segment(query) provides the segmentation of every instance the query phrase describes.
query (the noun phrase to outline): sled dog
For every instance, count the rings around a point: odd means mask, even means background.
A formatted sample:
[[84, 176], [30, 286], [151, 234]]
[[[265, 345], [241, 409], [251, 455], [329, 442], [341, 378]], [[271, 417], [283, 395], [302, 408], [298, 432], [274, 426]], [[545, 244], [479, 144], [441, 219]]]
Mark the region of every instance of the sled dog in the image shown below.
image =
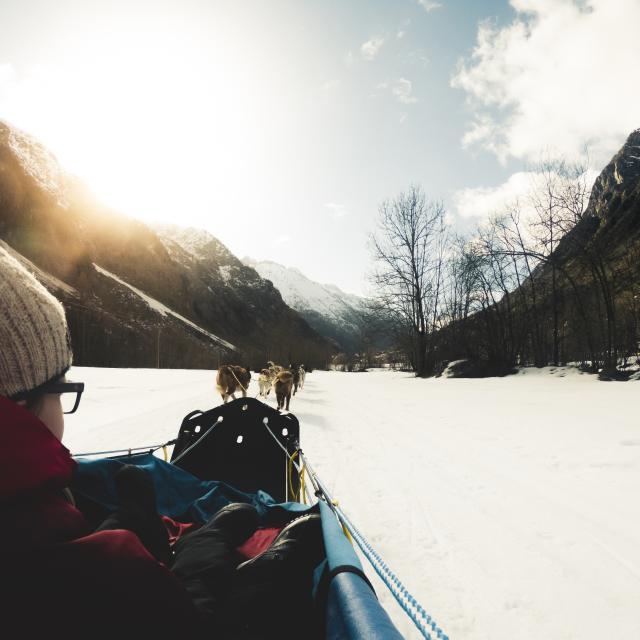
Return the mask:
[[288, 412], [293, 384], [293, 374], [289, 371], [281, 371], [275, 378], [273, 385], [277, 401], [277, 408], [280, 410], [285, 408]]
[[242, 397], [246, 397], [251, 377], [250, 372], [246, 369], [237, 365], [221, 365], [218, 370], [216, 380], [216, 386], [218, 391], [222, 397], [224, 404], [231, 398], [236, 399], [235, 392], [242, 391]]

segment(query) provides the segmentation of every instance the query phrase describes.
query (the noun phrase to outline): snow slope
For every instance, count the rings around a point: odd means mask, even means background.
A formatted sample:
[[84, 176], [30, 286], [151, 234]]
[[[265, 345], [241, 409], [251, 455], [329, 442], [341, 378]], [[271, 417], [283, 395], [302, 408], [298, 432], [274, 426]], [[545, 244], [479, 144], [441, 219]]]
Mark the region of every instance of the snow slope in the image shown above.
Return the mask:
[[311, 280], [296, 268], [292, 268], [270, 261], [256, 261], [246, 257], [242, 260], [246, 265], [254, 268], [262, 278], [269, 279], [280, 292], [285, 303], [302, 315], [312, 327], [324, 335], [335, 339], [344, 350], [351, 351], [359, 347], [364, 299], [354, 295], [345, 293], [333, 284], [321, 284]]
[[114, 280], [131, 291], [144, 301], [149, 307], [162, 316], [170, 315], [181, 321], [226, 348], [231, 350], [238, 351], [237, 347], [202, 328], [190, 320], [172, 310], [165, 305], [120, 278], [114, 274], [96, 264], [93, 264], [94, 268], [100, 273]]
[[271, 261], [255, 261], [249, 258], [244, 258], [243, 262], [249, 266], [253, 267], [263, 278], [271, 280], [280, 292], [285, 302], [291, 307], [298, 311], [312, 310], [336, 321], [342, 321], [357, 312], [362, 302], [360, 298], [351, 294], [347, 294], [334, 285], [324, 285], [311, 280], [296, 268], [287, 267]]
[[[640, 638], [640, 423], [637, 411], [640, 388], [637, 383], [603, 383], [574, 371], [547, 369], [504, 378], [478, 379], [416, 379], [407, 374], [383, 371], [367, 373], [312, 372], [303, 390], [292, 399], [291, 410], [300, 418], [303, 447], [318, 472], [353, 521], [450, 637], [468, 640]], [[73, 368], [69, 377], [88, 383], [79, 412], [67, 417], [66, 445], [74, 452], [160, 443], [175, 436], [182, 417], [192, 410], [217, 405], [213, 371], [122, 370]], [[367, 565], [378, 595], [402, 633], [409, 638], [421, 637]], [[255, 381], [249, 392], [258, 393]]]

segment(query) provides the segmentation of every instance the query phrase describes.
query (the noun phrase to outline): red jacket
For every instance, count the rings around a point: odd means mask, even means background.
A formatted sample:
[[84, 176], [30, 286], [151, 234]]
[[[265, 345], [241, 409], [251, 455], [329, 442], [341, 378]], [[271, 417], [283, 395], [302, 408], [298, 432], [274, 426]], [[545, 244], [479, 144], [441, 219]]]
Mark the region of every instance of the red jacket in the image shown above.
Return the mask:
[[[0, 636], [21, 638], [40, 637], [44, 630], [50, 637], [148, 637], [152, 638], [181, 636], [187, 638], [198, 632], [197, 613], [187, 593], [168, 569], [149, 554], [134, 534], [123, 530], [92, 533], [82, 514], [64, 496], [63, 489], [68, 486], [76, 464], [67, 450], [31, 412], [0, 395]], [[7, 629], [14, 629], [13, 634], [6, 635]]]

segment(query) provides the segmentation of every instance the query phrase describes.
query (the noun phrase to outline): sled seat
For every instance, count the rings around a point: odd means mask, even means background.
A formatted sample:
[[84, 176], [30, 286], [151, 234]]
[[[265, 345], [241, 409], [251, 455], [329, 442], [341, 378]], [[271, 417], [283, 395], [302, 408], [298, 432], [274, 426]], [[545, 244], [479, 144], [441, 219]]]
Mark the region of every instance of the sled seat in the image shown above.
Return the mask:
[[299, 487], [299, 480], [296, 468], [290, 465], [283, 449], [291, 456], [297, 451], [299, 439], [299, 422], [293, 414], [283, 414], [255, 398], [240, 398], [204, 412], [197, 410], [190, 413], [183, 419], [171, 458], [172, 463], [202, 480], [215, 480], [224, 482], [244, 492], [254, 493], [259, 490], [266, 491], [277, 503], [292, 500]]

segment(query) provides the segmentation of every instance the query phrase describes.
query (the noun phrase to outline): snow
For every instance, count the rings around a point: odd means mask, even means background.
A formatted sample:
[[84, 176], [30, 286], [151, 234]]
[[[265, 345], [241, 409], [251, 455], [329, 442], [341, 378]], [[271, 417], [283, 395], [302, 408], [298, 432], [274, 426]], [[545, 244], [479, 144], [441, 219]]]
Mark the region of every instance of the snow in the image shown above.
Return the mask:
[[163, 224], [157, 224], [153, 227], [163, 240], [167, 239], [175, 242], [186, 251], [197, 257], [202, 257], [204, 251], [212, 242], [217, 244], [219, 241], [207, 231], [191, 227], [181, 227], [177, 225]]
[[232, 275], [233, 267], [230, 265], [220, 265], [219, 268], [219, 272], [222, 279], [226, 284], [232, 279]]
[[167, 307], [163, 304], [107, 270], [94, 263], [93, 264], [94, 268], [100, 273], [116, 281], [130, 290], [143, 300], [151, 309], [163, 316], [170, 315], [176, 318], [230, 350], [238, 351], [237, 347], [202, 328], [190, 320]]
[[280, 292], [286, 304], [298, 311], [315, 311], [328, 318], [348, 324], [353, 322], [353, 317], [361, 308], [363, 300], [352, 294], [346, 294], [334, 285], [324, 285], [311, 280], [295, 268], [286, 267], [271, 261], [257, 261], [245, 257], [242, 262], [255, 269], [262, 278], [270, 280]]
[[65, 179], [64, 172], [55, 157], [34, 137], [18, 129], [0, 121], [0, 128], [4, 125], [8, 130], [8, 146], [18, 159], [23, 169], [35, 180], [39, 187], [55, 197], [59, 205], [64, 208], [68, 207], [65, 191]]
[[[364, 373], [314, 372], [307, 375], [304, 389], [292, 399], [291, 408], [300, 420], [302, 445], [315, 469], [358, 528], [452, 640], [561, 638], [586, 640], [604, 637], [640, 638], [640, 430], [637, 408], [640, 388], [636, 382], [603, 382], [570, 369], [543, 369], [501, 379], [415, 379], [409, 374], [386, 371]], [[69, 377], [87, 383], [79, 412], [68, 417], [64, 442], [74, 452], [156, 444], [175, 437], [181, 420], [189, 411], [218, 405], [214, 371], [191, 371], [73, 368]], [[364, 563], [383, 605], [406, 638], [421, 637], [370, 568]], [[249, 394], [258, 393], [255, 380]]]

